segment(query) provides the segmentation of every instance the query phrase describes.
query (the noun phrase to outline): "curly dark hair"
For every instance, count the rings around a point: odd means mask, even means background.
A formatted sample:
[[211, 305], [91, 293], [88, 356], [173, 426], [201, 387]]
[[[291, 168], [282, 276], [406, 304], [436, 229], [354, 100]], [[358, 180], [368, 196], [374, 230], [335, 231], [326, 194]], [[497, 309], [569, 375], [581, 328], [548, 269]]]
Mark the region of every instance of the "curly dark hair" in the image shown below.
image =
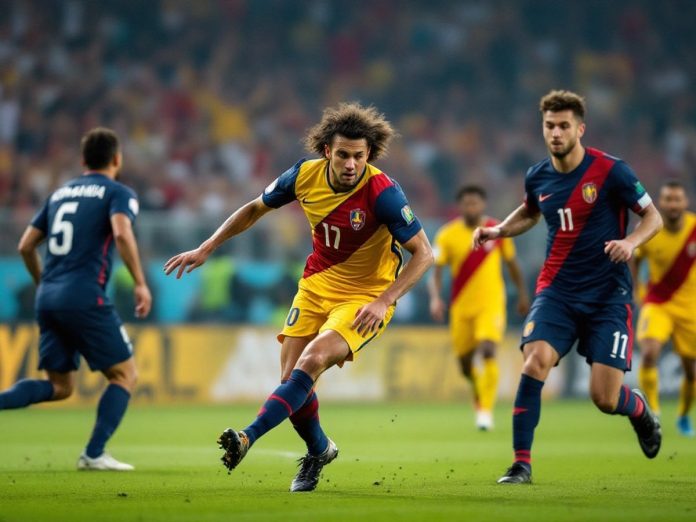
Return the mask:
[[585, 98], [571, 91], [565, 90], [552, 90], [540, 99], [539, 109], [542, 114], [547, 111], [556, 112], [571, 110], [580, 121], [584, 120], [586, 109]]
[[336, 134], [349, 139], [366, 139], [369, 149], [368, 162], [387, 154], [389, 142], [398, 134], [382, 114], [374, 106], [365, 107], [355, 101], [347, 103], [341, 103], [336, 107], [325, 108], [320, 122], [308, 130], [304, 143], [307, 150], [324, 156], [325, 145], [331, 145]]

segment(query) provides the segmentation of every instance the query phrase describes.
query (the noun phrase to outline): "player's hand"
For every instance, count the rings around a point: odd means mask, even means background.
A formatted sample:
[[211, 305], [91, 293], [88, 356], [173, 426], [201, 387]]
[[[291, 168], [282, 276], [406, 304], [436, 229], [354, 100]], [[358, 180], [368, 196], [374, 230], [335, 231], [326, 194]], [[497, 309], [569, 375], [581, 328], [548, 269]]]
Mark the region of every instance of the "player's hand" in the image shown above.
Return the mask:
[[430, 312], [431, 316], [435, 321], [440, 323], [444, 322], [445, 316], [445, 312], [446, 306], [443, 300], [439, 297], [430, 300]]
[[185, 270], [189, 273], [196, 268], [204, 264], [210, 252], [201, 245], [201, 246], [196, 249], [181, 253], [171, 258], [165, 263], [164, 268], [165, 274], [168, 275], [173, 271], [178, 268], [178, 271], [176, 277], [178, 280], [182, 276]]
[[526, 294], [522, 294], [518, 297], [516, 309], [518, 314], [521, 316], [525, 316], [528, 314], [530, 307], [530, 303], [529, 298]]
[[497, 227], [477, 227], [474, 232], [473, 237], [473, 249], [477, 249], [485, 243], [486, 241], [498, 239], [501, 233], [500, 228], [496, 226]]
[[621, 240], [614, 240], [606, 242], [604, 252], [608, 255], [610, 260], [615, 263], [619, 263], [626, 262], [631, 259], [635, 246], [629, 241], [625, 239]]
[[379, 298], [363, 306], [356, 312], [356, 316], [352, 326], [353, 330], [357, 328], [357, 332], [362, 336], [376, 332], [384, 320], [389, 306], [380, 299]]
[[147, 285], [143, 284], [139, 285], [136, 285], [134, 289], [135, 303], [135, 318], [144, 318], [148, 316], [150, 312], [152, 303], [152, 298], [151, 293]]

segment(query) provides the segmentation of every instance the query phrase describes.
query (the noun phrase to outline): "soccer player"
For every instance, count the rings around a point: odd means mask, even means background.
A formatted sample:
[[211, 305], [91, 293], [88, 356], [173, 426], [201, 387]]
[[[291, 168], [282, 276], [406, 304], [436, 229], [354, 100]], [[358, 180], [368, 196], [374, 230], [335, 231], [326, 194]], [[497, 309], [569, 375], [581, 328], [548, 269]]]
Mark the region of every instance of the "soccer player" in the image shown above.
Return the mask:
[[681, 358], [684, 374], [680, 392], [677, 425], [678, 431], [684, 436], [694, 436], [694, 430], [688, 415], [693, 400], [696, 377], [696, 262], [696, 214], [686, 211], [689, 204], [684, 186], [676, 181], [669, 181], [661, 187], [658, 204], [666, 227], [651, 240], [636, 251], [633, 266], [636, 277], [640, 263], [645, 258], [648, 263], [649, 279], [646, 294], [639, 318], [637, 339], [641, 350], [641, 365], [639, 371], [639, 382], [653, 411], [659, 414], [659, 389], [657, 364], [662, 346], [671, 338], [674, 350]]
[[[151, 295], [142, 270], [132, 223], [138, 213], [138, 201], [134, 192], [117, 181], [123, 162], [117, 135], [109, 129], [95, 127], [82, 138], [83, 175], [70, 181], [52, 194], [24, 232], [18, 247], [28, 271], [37, 285], [36, 314], [40, 330], [39, 351], [39, 368], [46, 371], [47, 380], [22, 380], [0, 394], [0, 410], [18, 408], [41, 402], [63, 400], [72, 394], [81, 354], [92, 371], [102, 371], [109, 383], [99, 401], [96, 420], [91, 437], [77, 464], [79, 470], [132, 470], [134, 466], [118, 461], [104, 451], [105, 445], [117, 428], [126, 410], [136, 379], [136, 368], [128, 335], [105, 292], [112, 266], [114, 243], [135, 282], [135, 317], [147, 317], [151, 307]], [[43, 270], [37, 248], [46, 238], [48, 242]]]
[[[491, 240], [519, 235], [533, 227], [543, 214], [548, 230], [546, 259], [537, 280], [535, 299], [524, 324], [521, 342], [524, 362], [513, 411], [513, 431], [514, 463], [500, 479], [498, 483], [531, 483], [531, 449], [534, 432], [539, 420], [542, 388], [550, 371], [577, 341], [578, 351], [591, 366], [590, 393], [593, 402], [602, 412], [629, 417], [645, 455], [650, 459], [657, 455], [661, 442], [660, 424], [639, 391], [630, 389], [623, 384], [624, 372], [630, 370], [633, 338], [632, 323], [632, 280], [627, 264], [634, 250], [660, 231], [662, 220], [650, 197], [626, 163], [599, 150], [585, 147], [580, 142], [585, 130], [585, 103], [583, 98], [570, 91], [551, 91], [541, 99], [540, 107], [544, 137], [550, 156], [528, 170], [525, 181], [525, 201], [498, 226], [477, 228], [473, 242], [479, 247]], [[629, 208], [642, 217], [631, 234], [626, 235]]]
[[[262, 194], [233, 213], [212, 236], [195, 249], [175, 256], [164, 265], [166, 274], [178, 269], [177, 278], [203, 264], [210, 254], [225, 241], [247, 229], [266, 213], [297, 200], [312, 228], [313, 252], [309, 255], [297, 292], [278, 340], [282, 343], [280, 352], [281, 384], [268, 398], [254, 421], [241, 431], [226, 429], [217, 441], [225, 452], [221, 460], [229, 470], [234, 469], [260, 437], [289, 417], [296, 431], [307, 444], [307, 452], [291, 485], [291, 491], [310, 491], [316, 488], [322, 468], [336, 458], [339, 449], [324, 433], [319, 422], [317, 393], [313, 389], [319, 376], [329, 368], [354, 359], [365, 346], [383, 331], [393, 314], [396, 301], [414, 285], [432, 264], [433, 254], [427, 238], [398, 184], [370, 163], [384, 154], [394, 133], [392, 127], [376, 109], [351, 103], [325, 109], [320, 122], [309, 130], [305, 143], [308, 150], [319, 155], [317, 159], [301, 160], [271, 183]], [[404, 267], [400, 244], [413, 255]]]
[[[476, 426], [482, 430], [493, 429], [493, 410], [497, 393], [499, 371], [495, 356], [496, 345], [501, 342], [504, 333], [506, 320], [506, 301], [504, 281], [502, 274], [502, 260], [506, 264], [511, 278], [517, 289], [518, 296], [517, 309], [522, 316], [528, 312], [529, 300], [520, 269], [515, 257], [514, 242], [508, 238], [487, 243], [480, 249], [472, 249], [473, 232], [477, 226], [494, 226], [499, 222], [484, 215], [486, 204], [486, 192], [482, 187], [474, 185], [463, 186], [458, 192], [457, 200], [461, 216], [443, 225], [438, 231], [434, 241], [435, 265], [429, 284], [431, 316], [438, 322], [443, 322], [446, 306], [441, 296], [443, 267], [449, 266], [452, 277], [450, 301], [450, 326], [453, 348], [465, 378], [471, 382], [476, 410]], [[472, 364], [476, 351], [483, 356], [482, 372]]]

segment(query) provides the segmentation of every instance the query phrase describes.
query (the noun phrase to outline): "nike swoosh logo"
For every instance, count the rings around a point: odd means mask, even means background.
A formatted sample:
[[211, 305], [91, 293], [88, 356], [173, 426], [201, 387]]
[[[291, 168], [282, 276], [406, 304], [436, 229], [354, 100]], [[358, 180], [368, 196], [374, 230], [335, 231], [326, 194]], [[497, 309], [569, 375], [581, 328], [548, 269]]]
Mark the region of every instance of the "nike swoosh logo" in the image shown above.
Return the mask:
[[311, 204], [317, 203], [317, 201], [310, 201], [305, 198], [303, 198], [301, 202], [306, 205]]
[[538, 199], [540, 203], [551, 197], [554, 194], [545, 194], [547, 195], [540, 194]]

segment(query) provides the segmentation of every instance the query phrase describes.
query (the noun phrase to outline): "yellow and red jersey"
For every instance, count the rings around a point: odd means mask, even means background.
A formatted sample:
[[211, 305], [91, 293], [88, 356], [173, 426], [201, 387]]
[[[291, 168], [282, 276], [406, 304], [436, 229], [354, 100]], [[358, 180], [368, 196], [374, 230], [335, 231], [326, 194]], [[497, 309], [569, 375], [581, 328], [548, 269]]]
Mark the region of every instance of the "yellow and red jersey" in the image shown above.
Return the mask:
[[659, 304], [667, 303], [675, 305], [686, 310], [696, 311], [696, 213], [686, 212], [684, 218], [684, 226], [678, 232], [672, 232], [664, 228], [648, 242], [636, 250], [635, 256], [640, 259], [645, 258], [648, 264], [649, 278], [644, 302]]
[[368, 163], [355, 187], [347, 192], [338, 192], [332, 187], [328, 171], [329, 163], [326, 158], [300, 161], [269, 185], [262, 196], [264, 204], [275, 209], [295, 200], [299, 202], [311, 226], [314, 251], [308, 256], [304, 272], [299, 286], [320, 296], [342, 298], [349, 296], [378, 296], [395, 280], [403, 262], [401, 250], [397, 243], [405, 243], [421, 230], [421, 224], [413, 213], [400, 186], [377, 168]]
[[[453, 312], [463, 316], [475, 315], [483, 309], [505, 308], [505, 291], [502, 270], [502, 260], [512, 260], [516, 254], [514, 244], [510, 238], [486, 242], [480, 249], [472, 250], [474, 228], [469, 227], [461, 217], [444, 224], [437, 233], [434, 241], [435, 253], [435, 264], [442, 266], [449, 266], [452, 277], [452, 283], [450, 305]], [[484, 226], [494, 226], [498, 222], [491, 218], [484, 218]]]

